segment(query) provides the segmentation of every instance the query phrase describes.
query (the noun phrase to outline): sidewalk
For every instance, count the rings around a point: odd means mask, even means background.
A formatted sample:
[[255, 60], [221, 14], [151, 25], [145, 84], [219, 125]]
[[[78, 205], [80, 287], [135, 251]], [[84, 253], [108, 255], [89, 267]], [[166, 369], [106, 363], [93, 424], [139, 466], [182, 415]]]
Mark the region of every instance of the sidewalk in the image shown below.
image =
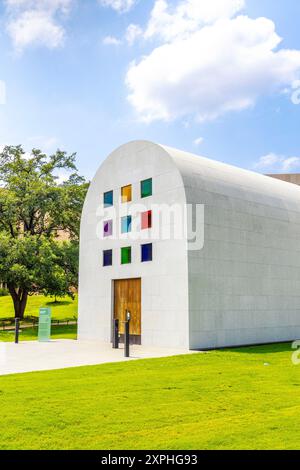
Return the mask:
[[46, 370], [58, 369], [88, 365], [93, 365], [112, 362], [117, 362], [147, 358], [164, 357], [184, 354], [195, 353], [194, 351], [178, 349], [151, 348], [135, 345], [131, 346], [130, 352], [131, 358], [125, 358], [122, 344], [118, 350], [112, 349], [111, 343], [90, 342], [86, 341], [66, 340], [61, 339], [43, 343], [36, 341], [25, 341], [18, 344], [12, 343], [0, 343], [0, 375], [4, 375], [17, 373]]

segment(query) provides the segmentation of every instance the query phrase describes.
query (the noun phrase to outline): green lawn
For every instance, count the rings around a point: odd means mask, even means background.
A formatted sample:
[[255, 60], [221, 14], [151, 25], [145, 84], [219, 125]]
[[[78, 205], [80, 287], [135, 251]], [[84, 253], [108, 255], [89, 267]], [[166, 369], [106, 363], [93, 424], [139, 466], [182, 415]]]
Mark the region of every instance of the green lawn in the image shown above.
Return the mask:
[[135, 361], [130, 362], [0, 377], [1, 412], [0, 431], [0, 448], [6, 449], [215, 449], [300, 449], [298, 430], [300, 421], [300, 368], [291, 364], [291, 348], [289, 344], [219, 351], [167, 358]]
[[[66, 297], [62, 299], [58, 299], [58, 303], [55, 303], [53, 298], [40, 295], [29, 296], [27, 306], [25, 313], [25, 316], [30, 317], [38, 317], [40, 307], [51, 307], [52, 311], [52, 318], [61, 320], [64, 319], [73, 319], [75, 315], [77, 318], [77, 307], [78, 309], [77, 295], [74, 301], [70, 298]], [[0, 322], [1, 324], [1, 319], [14, 317], [14, 313], [13, 304], [10, 296], [6, 296], [4, 297], [0, 297]]]
[[[51, 330], [51, 339], [77, 339], [77, 325], [52, 325]], [[38, 328], [36, 327], [34, 328], [21, 328], [19, 338], [20, 342], [23, 341], [28, 341], [37, 340], [38, 332]], [[14, 341], [15, 337], [14, 331], [4, 331], [0, 330], [0, 342], [10, 342]]]

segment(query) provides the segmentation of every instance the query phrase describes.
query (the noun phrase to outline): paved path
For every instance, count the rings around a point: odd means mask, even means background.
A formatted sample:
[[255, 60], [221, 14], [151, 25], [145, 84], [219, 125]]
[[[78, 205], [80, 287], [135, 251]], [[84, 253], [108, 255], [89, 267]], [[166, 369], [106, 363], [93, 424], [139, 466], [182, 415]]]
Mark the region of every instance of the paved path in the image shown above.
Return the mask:
[[0, 342], [0, 375], [36, 371], [67, 368], [88, 365], [94, 365], [103, 363], [150, 358], [172, 356], [180, 354], [189, 354], [193, 351], [184, 350], [157, 348], [150, 348], [135, 345], [131, 346], [131, 356], [129, 359], [124, 357], [123, 345], [117, 350], [112, 349], [111, 344], [105, 343], [70, 340], [54, 340], [44, 343], [40, 343], [37, 341], [25, 341], [18, 344], [10, 343]]

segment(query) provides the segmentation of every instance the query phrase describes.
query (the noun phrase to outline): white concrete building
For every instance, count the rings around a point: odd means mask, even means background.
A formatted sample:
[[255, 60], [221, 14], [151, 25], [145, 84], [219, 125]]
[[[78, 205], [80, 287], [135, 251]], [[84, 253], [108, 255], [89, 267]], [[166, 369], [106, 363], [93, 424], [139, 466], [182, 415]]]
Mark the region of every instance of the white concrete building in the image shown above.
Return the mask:
[[[144, 345], [196, 349], [292, 340], [300, 338], [300, 187], [265, 176], [146, 141], [136, 141], [121, 146], [104, 161], [92, 182], [84, 205], [81, 227], [79, 301], [79, 339], [111, 341], [112, 318], [124, 319], [126, 308], [132, 312], [131, 332], [136, 341]], [[169, 239], [163, 235], [176, 226], [176, 220], [158, 220], [157, 214], [161, 205], [175, 207], [190, 205], [204, 205], [204, 225], [200, 214], [198, 246], [188, 244], [186, 235]], [[189, 211], [182, 225], [190, 226], [192, 217]], [[201, 250], [201, 234], [204, 229], [204, 244]], [[101, 206], [104, 200], [108, 206], [103, 213]], [[158, 224], [163, 234], [157, 237]]]

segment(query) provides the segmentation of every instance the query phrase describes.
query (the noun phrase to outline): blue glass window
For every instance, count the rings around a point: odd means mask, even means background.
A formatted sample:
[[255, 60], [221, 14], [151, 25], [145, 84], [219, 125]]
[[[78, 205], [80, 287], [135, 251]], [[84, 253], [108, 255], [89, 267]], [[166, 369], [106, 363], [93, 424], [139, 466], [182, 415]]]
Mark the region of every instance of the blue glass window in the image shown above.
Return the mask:
[[151, 243], [149, 244], [145, 244], [141, 245], [141, 261], [144, 262], [148, 261], [152, 261], [152, 245]]
[[125, 216], [121, 218], [121, 233], [126, 233], [131, 232], [131, 228], [132, 218], [131, 216]]
[[103, 266], [111, 266], [112, 264], [112, 251], [111, 249], [109, 250], [104, 250], [103, 253]]
[[105, 192], [103, 197], [104, 207], [109, 207], [113, 205], [113, 191], [107, 191], [109, 192]]

